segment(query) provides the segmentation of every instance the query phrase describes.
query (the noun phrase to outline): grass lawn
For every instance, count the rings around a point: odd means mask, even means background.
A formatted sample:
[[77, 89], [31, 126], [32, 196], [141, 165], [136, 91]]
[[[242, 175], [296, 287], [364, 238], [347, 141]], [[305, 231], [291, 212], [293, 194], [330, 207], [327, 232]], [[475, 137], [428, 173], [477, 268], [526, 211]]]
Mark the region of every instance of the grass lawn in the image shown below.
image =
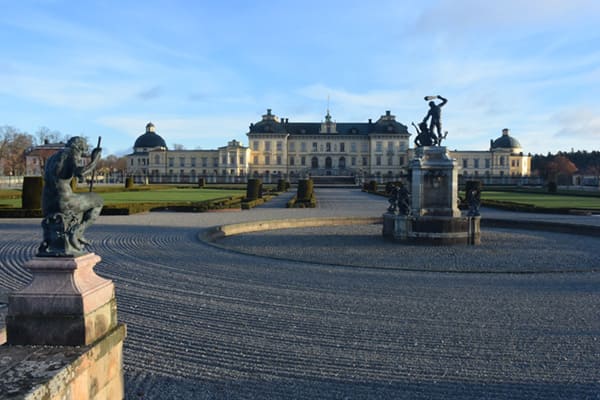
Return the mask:
[[574, 196], [554, 194], [506, 192], [492, 191], [484, 191], [482, 193], [482, 200], [491, 200], [515, 203], [520, 204], [532, 205], [537, 207], [550, 208], [579, 209], [600, 210], [600, 197], [592, 197]]
[[[246, 195], [246, 190], [209, 189], [185, 188], [169, 188], [171, 189], [137, 191], [103, 192], [98, 193], [104, 200], [106, 205], [121, 203], [190, 203]], [[3, 198], [0, 192], [0, 206], [17, 208], [21, 207], [21, 198]]]
[[236, 196], [244, 196], [246, 192], [242, 190], [199, 189], [174, 189], [143, 191], [130, 191], [116, 192], [98, 193], [103, 197], [105, 204], [126, 203], [142, 202], [146, 203], [175, 202], [199, 202], [203, 201]]

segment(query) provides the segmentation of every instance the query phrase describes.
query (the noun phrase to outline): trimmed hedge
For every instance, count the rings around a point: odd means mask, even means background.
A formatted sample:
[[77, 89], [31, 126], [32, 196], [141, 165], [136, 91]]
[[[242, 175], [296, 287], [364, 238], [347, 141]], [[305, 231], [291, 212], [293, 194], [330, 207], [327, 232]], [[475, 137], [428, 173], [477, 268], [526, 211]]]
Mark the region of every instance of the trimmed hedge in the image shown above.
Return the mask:
[[287, 191], [290, 187], [290, 182], [286, 180], [282, 179], [279, 179], [277, 185], [277, 190], [278, 192], [282, 192]]
[[42, 199], [42, 194], [44, 183], [44, 179], [40, 176], [28, 176], [23, 179], [21, 202], [23, 209], [30, 210], [41, 209]]
[[126, 189], [130, 189], [134, 187], [134, 178], [132, 177], [127, 177], [125, 181], [125, 187]]
[[250, 200], [254, 200], [262, 197], [262, 180], [260, 179], [256, 179], [252, 178], [254, 179], [248, 179], [247, 186], [246, 199]]
[[297, 198], [297, 202], [306, 202], [310, 201], [313, 196], [314, 192], [314, 184], [312, 179], [303, 179], [298, 181]]

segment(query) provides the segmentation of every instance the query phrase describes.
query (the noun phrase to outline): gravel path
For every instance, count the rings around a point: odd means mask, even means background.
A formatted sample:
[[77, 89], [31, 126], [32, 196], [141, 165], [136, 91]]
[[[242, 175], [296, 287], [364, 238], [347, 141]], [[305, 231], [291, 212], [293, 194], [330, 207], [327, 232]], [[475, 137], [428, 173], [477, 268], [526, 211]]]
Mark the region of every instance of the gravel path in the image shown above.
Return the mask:
[[[253, 220], [347, 215], [378, 216], [387, 208], [385, 200], [354, 191], [319, 190], [320, 208], [312, 210], [257, 209], [249, 211], [196, 214], [152, 213], [127, 217], [103, 217], [88, 231], [96, 253], [104, 258], [95, 270], [116, 282], [120, 319], [129, 326], [124, 349], [127, 399], [261, 399], [314, 398], [357, 399], [448, 399], [487, 398], [536, 399], [600, 399], [600, 321], [600, 273], [592, 272], [517, 274], [446, 273], [378, 268], [348, 267], [346, 260], [335, 265], [252, 256], [212, 246], [197, 240], [198, 232], [211, 226]], [[38, 220], [0, 220], [0, 285], [6, 289], [20, 289], [29, 278], [20, 266], [33, 255], [42, 235]], [[260, 235], [266, 243], [290, 244], [314, 258], [329, 251], [319, 243], [283, 232]], [[553, 249], [558, 240], [536, 247], [531, 257]], [[502, 261], [507, 255], [500, 251], [493, 257]]]

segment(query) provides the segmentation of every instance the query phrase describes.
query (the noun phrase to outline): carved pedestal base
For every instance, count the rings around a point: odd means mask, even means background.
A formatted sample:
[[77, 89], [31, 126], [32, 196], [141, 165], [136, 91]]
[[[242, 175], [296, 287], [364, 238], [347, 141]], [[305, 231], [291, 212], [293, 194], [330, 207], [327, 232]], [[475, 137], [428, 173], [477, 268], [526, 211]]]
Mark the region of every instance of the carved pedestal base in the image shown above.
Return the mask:
[[476, 245], [480, 244], [480, 217], [455, 217], [421, 216], [416, 217], [399, 215], [387, 213], [383, 215], [383, 236], [396, 241], [428, 245], [442, 245], [463, 244]]
[[90, 344], [117, 326], [117, 312], [113, 282], [95, 275], [93, 268], [102, 258], [92, 253], [78, 257], [59, 257], [53, 258], [37, 257], [26, 263], [26, 267], [33, 273], [33, 279], [29, 286], [20, 291], [10, 295], [6, 321], [7, 343], [11, 344], [32, 345], [36, 344], [51, 345], [68, 345], [73, 346]]

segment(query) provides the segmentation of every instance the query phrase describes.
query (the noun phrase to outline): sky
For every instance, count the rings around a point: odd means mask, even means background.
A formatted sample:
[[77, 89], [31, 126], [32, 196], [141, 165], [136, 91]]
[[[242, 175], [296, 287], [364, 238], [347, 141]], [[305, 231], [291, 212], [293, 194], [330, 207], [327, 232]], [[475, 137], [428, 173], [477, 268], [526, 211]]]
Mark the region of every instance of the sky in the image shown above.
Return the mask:
[[494, 1], [470, 0], [356, 0], [250, 1], [218, 0], [118, 1], [0, 0], [0, 126], [11, 126], [34, 135], [43, 126], [69, 136], [84, 135], [93, 143], [102, 135], [103, 154], [128, 154], [150, 120], [170, 147], [179, 144], [188, 149], [215, 149], [234, 139], [246, 144], [249, 124], [259, 121], [267, 108], [292, 122], [322, 122], [328, 109], [337, 122], [365, 122], [370, 118], [376, 120], [388, 110], [408, 127], [424, 118], [428, 108], [424, 95], [440, 95], [448, 99], [442, 115], [443, 129], [449, 132], [446, 144], [450, 149], [485, 150], [507, 127], [528, 154], [576, 150], [600, 150], [600, 0], [512, 0]]

